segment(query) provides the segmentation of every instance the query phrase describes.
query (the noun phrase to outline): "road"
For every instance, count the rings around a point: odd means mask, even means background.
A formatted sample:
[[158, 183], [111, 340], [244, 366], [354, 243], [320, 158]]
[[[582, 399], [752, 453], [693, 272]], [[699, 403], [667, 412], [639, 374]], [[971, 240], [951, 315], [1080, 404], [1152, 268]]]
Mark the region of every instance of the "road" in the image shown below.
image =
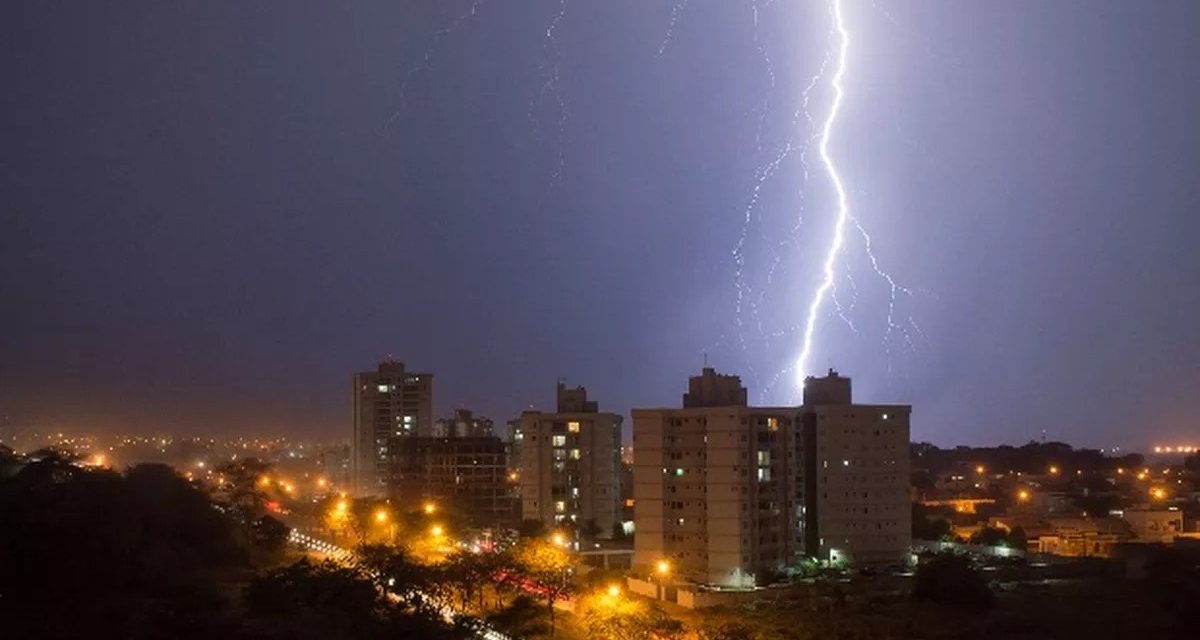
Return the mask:
[[[340, 563], [348, 565], [357, 565], [357, 557], [353, 552], [318, 538], [304, 534], [292, 529], [289, 534], [290, 543], [309, 552], [320, 553]], [[481, 620], [475, 619], [478, 631], [475, 635], [483, 640], [517, 640], [500, 632], [489, 626]], [[449, 604], [442, 603], [437, 605], [439, 611], [447, 622], [451, 622], [456, 616], [462, 615]], [[385, 594], [391, 601], [399, 601], [399, 595], [385, 590]], [[431, 598], [426, 598], [431, 602], [438, 602]]]

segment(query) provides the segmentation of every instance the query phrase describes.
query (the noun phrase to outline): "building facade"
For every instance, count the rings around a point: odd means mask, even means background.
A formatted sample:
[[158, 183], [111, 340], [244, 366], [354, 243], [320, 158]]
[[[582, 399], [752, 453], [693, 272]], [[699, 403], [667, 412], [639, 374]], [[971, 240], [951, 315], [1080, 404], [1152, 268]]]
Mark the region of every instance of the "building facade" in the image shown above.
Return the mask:
[[523, 412], [512, 440], [520, 450], [518, 473], [523, 519], [540, 521], [549, 528], [568, 527], [584, 535], [607, 539], [613, 536], [614, 527], [620, 525], [620, 451], [622, 416], [599, 412], [597, 402], [587, 400], [585, 388], [568, 389], [559, 383], [556, 413]]
[[467, 409], [456, 409], [452, 417], [437, 420], [434, 424], [432, 436], [446, 438], [464, 438], [471, 437], [475, 438], [492, 437], [494, 433], [493, 421], [488, 418], [474, 415], [472, 411]]
[[831, 562], [898, 562], [910, 545], [911, 513], [908, 497], [908, 407], [852, 405], [848, 379], [835, 375], [808, 379], [803, 407], [749, 407], [740, 379], [707, 369], [691, 379], [680, 409], [634, 409], [635, 564], [648, 568], [666, 560], [677, 578], [715, 585], [745, 587], [763, 583], [808, 557]]
[[395, 503], [411, 507], [429, 502], [437, 503], [464, 515], [473, 526], [484, 528], [510, 528], [517, 524], [517, 504], [514, 484], [509, 481], [505, 442], [494, 436], [472, 437], [417, 437], [391, 437], [389, 444], [389, 458], [388, 495]]
[[358, 496], [386, 495], [389, 470], [389, 443], [392, 438], [398, 438], [431, 435], [433, 426], [433, 374], [408, 372], [404, 363], [388, 360], [378, 364], [377, 370], [354, 374], [352, 381], [352, 396], [351, 479], [353, 492]]

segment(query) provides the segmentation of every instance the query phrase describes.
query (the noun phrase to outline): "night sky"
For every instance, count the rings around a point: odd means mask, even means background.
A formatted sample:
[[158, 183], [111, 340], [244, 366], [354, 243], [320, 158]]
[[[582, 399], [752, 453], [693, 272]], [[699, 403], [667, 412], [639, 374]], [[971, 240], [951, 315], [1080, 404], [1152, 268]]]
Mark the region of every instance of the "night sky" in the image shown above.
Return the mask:
[[[435, 376], [438, 413], [465, 405], [503, 422], [528, 406], [551, 409], [556, 376], [587, 387], [604, 410], [673, 405], [702, 363], [742, 376], [755, 402], [794, 403], [799, 333], [829, 243], [835, 200], [812, 139], [833, 99], [829, 65], [807, 95], [812, 128], [801, 109], [805, 89], [836, 42], [826, 1], [774, 0], [736, 0], [604, 0], [557, 0], [485, 0], [466, 18], [472, 0], [227, 2], [5, 2], [0, 10], [0, 318], [0, 412], [16, 424], [137, 431], [348, 437], [350, 376], [389, 354]], [[833, 366], [853, 378], [858, 401], [913, 403], [913, 438], [945, 444], [1023, 442], [1041, 435], [1093, 447], [1200, 439], [1200, 4], [1192, 0], [844, 1], [850, 40], [844, 103], [828, 146], [880, 267], [898, 286], [889, 324], [890, 285], [872, 269], [862, 233], [849, 226], [835, 281], [844, 319], [828, 299], [818, 319], [810, 374]]]

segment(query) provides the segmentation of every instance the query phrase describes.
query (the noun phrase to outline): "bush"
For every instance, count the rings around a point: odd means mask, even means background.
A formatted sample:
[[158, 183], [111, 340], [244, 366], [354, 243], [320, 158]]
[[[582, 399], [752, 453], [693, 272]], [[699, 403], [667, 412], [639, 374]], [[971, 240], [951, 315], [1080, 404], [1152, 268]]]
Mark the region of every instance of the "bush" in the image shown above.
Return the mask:
[[987, 609], [995, 604], [995, 596], [987, 582], [971, 565], [967, 558], [947, 553], [943, 553], [936, 556], [918, 569], [913, 595], [919, 600], [925, 600], [948, 605], [974, 609]]

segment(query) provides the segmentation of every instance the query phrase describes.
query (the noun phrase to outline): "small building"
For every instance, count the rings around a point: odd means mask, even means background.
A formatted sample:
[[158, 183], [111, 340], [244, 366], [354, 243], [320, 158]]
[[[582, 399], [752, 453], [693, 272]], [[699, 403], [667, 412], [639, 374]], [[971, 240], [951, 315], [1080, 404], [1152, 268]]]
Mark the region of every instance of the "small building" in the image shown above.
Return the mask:
[[1167, 509], [1133, 508], [1122, 511], [1121, 518], [1129, 524], [1134, 540], [1138, 542], [1171, 543], [1177, 535], [1184, 532], [1183, 513], [1177, 509]]

